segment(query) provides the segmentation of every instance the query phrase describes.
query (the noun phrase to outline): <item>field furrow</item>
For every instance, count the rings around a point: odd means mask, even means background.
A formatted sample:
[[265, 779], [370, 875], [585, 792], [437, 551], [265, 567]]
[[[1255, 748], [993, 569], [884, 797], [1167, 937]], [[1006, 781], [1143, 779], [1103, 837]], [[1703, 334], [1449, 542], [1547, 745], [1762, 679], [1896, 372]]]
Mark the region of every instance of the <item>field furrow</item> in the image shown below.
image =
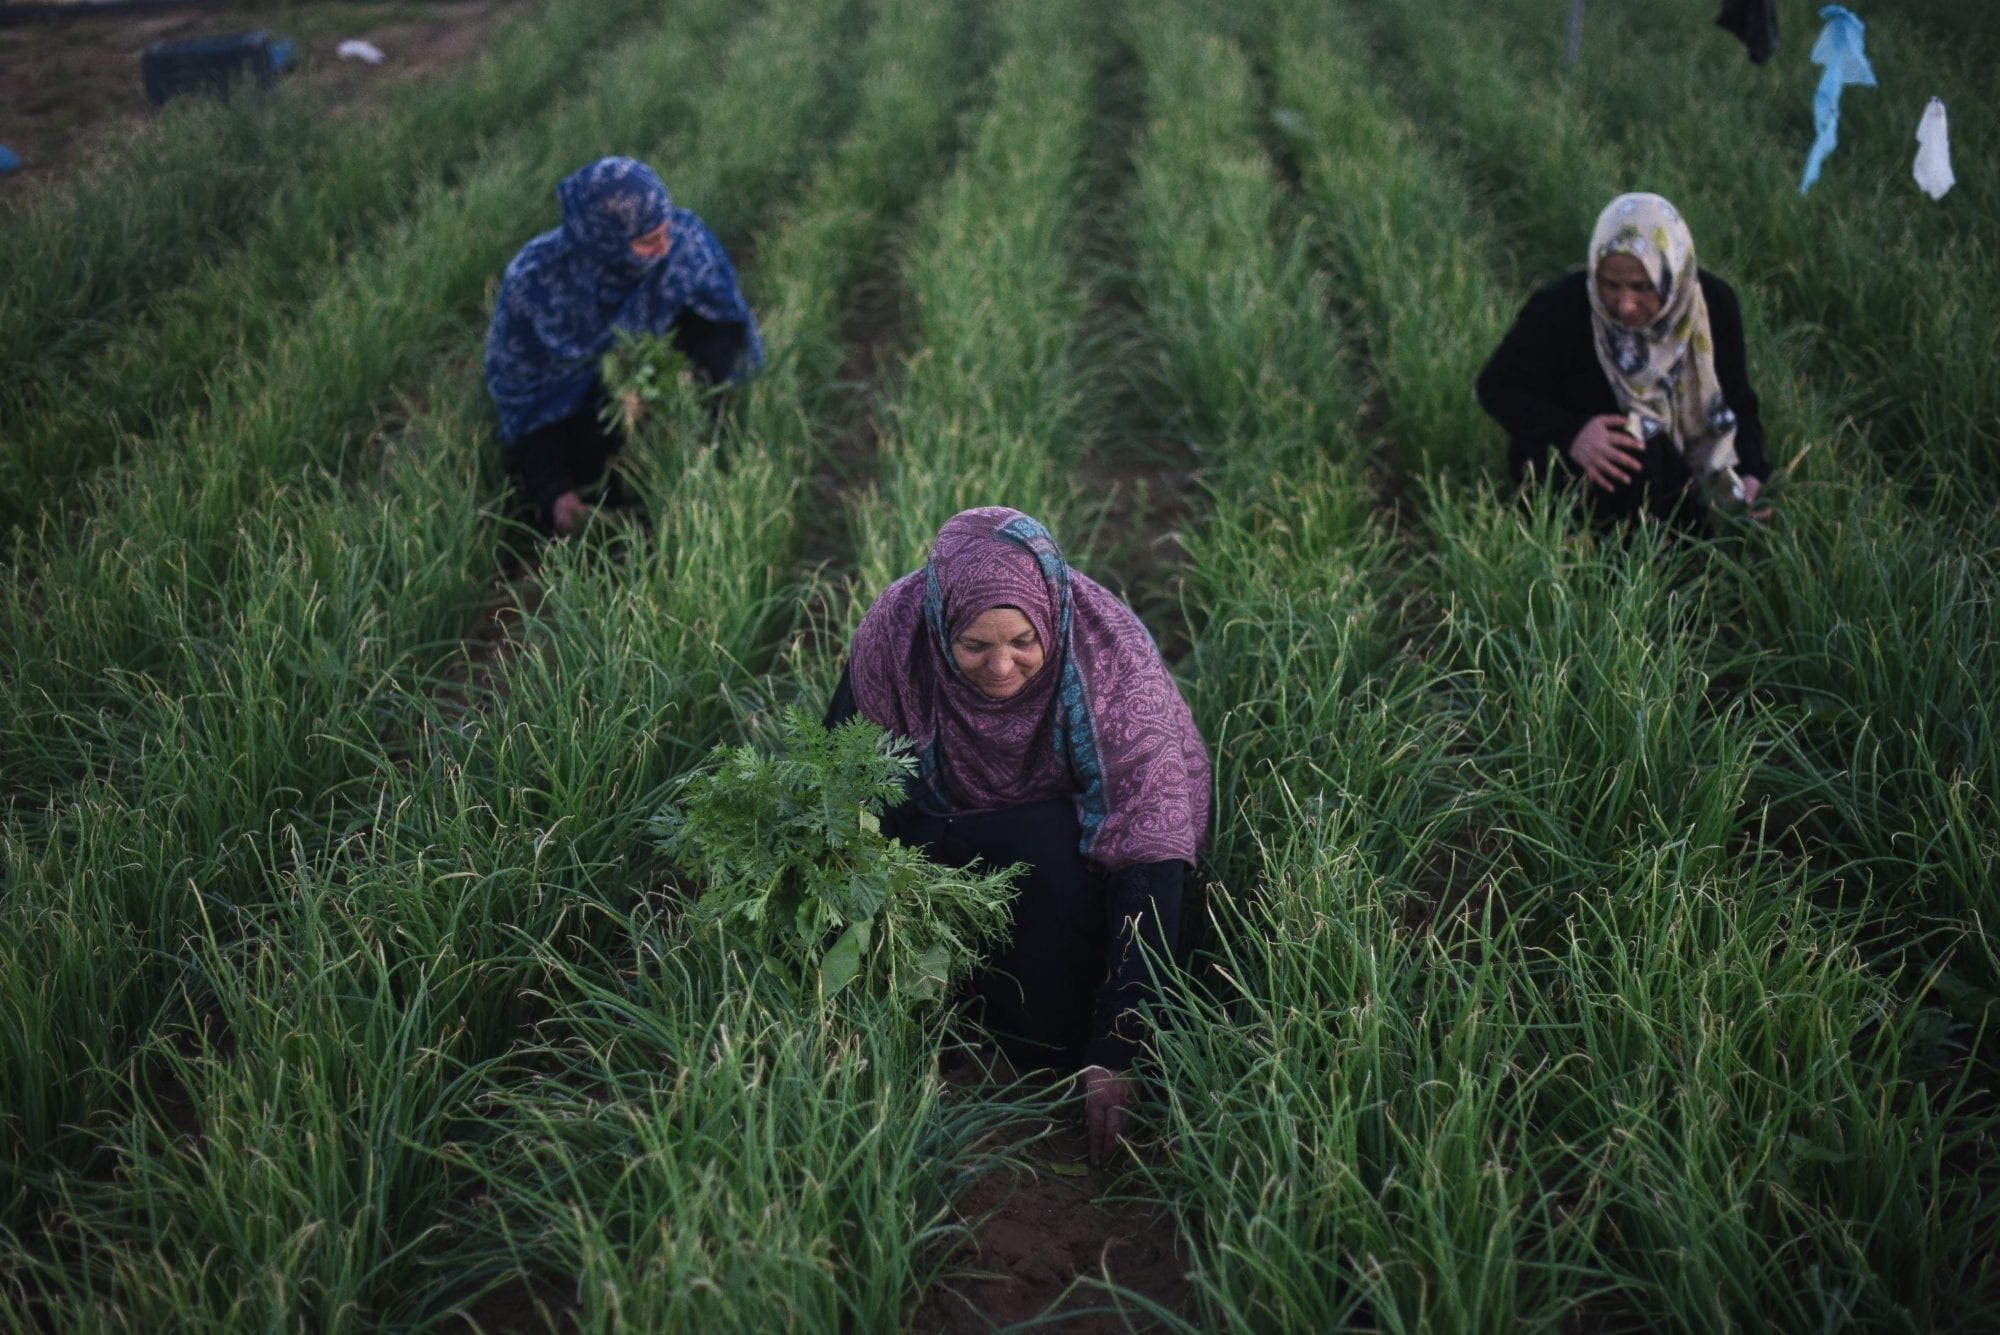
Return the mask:
[[876, 592], [923, 561], [930, 537], [949, 516], [968, 506], [1005, 503], [1035, 515], [1057, 532], [1076, 532], [1086, 504], [1061, 479], [1082, 455], [1091, 388], [1079, 345], [1088, 295], [1070, 267], [1088, 133], [1087, 108], [1093, 70], [1086, 23], [1054, 4], [1022, 3], [995, 15], [999, 48], [991, 105], [958, 171], [922, 212], [902, 279], [913, 314], [915, 348], [904, 359], [893, 402], [884, 405], [874, 486], [852, 503], [850, 518], [857, 570], [850, 628]]

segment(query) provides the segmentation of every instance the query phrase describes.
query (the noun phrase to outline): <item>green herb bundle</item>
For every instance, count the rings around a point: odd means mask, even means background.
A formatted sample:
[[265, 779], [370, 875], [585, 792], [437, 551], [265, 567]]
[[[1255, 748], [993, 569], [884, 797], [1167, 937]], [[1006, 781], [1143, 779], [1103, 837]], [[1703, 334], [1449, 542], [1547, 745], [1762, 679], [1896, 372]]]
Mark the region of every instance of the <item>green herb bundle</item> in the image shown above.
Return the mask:
[[613, 343], [600, 360], [600, 375], [607, 392], [600, 417], [606, 427], [632, 432], [641, 417], [674, 401], [694, 402], [704, 391], [694, 385], [689, 359], [666, 337], [639, 333], [620, 328]]
[[818, 994], [829, 1000], [857, 980], [913, 1007], [942, 1000], [977, 964], [980, 948], [1005, 932], [1015, 869], [981, 870], [947, 868], [881, 833], [880, 812], [903, 798], [904, 782], [916, 767], [906, 745], [860, 717], [829, 731], [795, 707], [783, 715], [779, 753], [768, 756], [749, 746], [715, 748], [706, 766], [683, 776], [654, 823], [663, 848], [681, 870], [702, 885], [697, 914], [743, 932], [746, 939], [778, 962], [817, 970]]

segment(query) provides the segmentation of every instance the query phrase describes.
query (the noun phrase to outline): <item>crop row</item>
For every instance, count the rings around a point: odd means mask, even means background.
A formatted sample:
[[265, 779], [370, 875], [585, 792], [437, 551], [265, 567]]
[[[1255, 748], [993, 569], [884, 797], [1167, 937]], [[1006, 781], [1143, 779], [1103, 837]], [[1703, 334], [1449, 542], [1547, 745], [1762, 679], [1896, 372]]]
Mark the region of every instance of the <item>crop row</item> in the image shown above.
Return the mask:
[[[1466, 309], [1504, 318], [1492, 231], [1466, 208], [1455, 163], [1386, 108], [1349, 17], [1275, 5], [1268, 49], [1278, 121], [1302, 179], [1298, 236], [1323, 240], [1357, 334], [1344, 344], [1271, 299], [1251, 323], [1271, 341], [1195, 340], [1188, 367], [1241, 347], [1233, 377], [1209, 366], [1188, 420], [1234, 425], [1214, 441], [1217, 503], [1189, 574], [1203, 618], [1186, 669], [1204, 726], [1224, 758], [1217, 787], [1243, 826], [1222, 841], [1221, 968], [1167, 1017], [1159, 1057], [1176, 1156], [1152, 1174], [1195, 1238], [1203, 1293], [1231, 1322], [1325, 1328], [1339, 1323], [1452, 1329], [1586, 1320], [1799, 1325], [1841, 1319], [1969, 1319], [1981, 1296], [1978, 1243], [1986, 1209], [1957, 1176], [1970, 1163], [1990, 1171], [1990, 1125], [1969, 1090], [1977, 1066], [1934, 1040], [1956, 1026], [1920, 966], [1879, 935], [1905, 912], [1900, 878], [1868, 876], [1877, 854], [1816, 841], [1800, 856], [1779, 815], [1784, 783], [1850, 780], [1770, 689], [1780, 662], [1739, 641], [1747, 557], [1571, 535], [1560, 517], [1422, 476], [1423, 464], [1491, 438], [1454, 371], [1491, 346], [1486, 333], [1421, 314]], [[1261, 430], [1261, 409], [1328, 389], [1300, 376], [1278, 330], [1322, 341], [1296, 365], [1337, 366], [1348, 348], [1368, 352], [1405, 475], [1376, 475], [1418, 525], [1407, 553], [1389, 549], [1367, 516], [1367, 459], [1345, 443], [1358, 403], [1336, 403], [1319, 448], [1346, 465], [1325, 483], [1288, 454], [1284, 434], [1298, 407]], [[1216, 162], [1256, 164], [1258, 121], [1242, 54], [1153, 35], [1168, 87], [1201, 87], [1213, 142], [1183, 154], [1169, 199], [1221, 195]], [[1894, 497], [1864, 496], [1846, 513], [1807, 494], [1767, 583], [1865, 626], [1893, 625], [1895, 613], [1791, 559], [1845, 519], [1884, 526], [1883, 537], [1922, 534]], [[1252, 224], [1184, 264], [1186, 297], [1266, 289], [1290, 255]], [[1963, 814], [1965, 773], [1900, 771], [1902, 789], [1953, 794]], [[1971, 913], [1978, 903], [1941, 893], [1961, 871], [1933, 871], [1932, 914]], [[1295, 563], [1273, 539], [1295, 521], [1307, 556]], [[1160, 327], [1211, 328], [1170, 302]], [[1282, 215], [1284, 196], [1267, 184], [1261, 210]], [[1866, 671], [1889, 687], [1899, 669], [1877, 660]]]
[[[228, 582], [186, 597], [171, 562], [139, 568], [131, 600], [157, 608], [179, 650], [146, 674], [105, 672], [116, 726], [47, 709], [38, 738], [68, 737], [86, 780], [10, 815], [8, 861], [19, 886], [12, 923], [36, 943], [11, 959], [6, 994], [26, 1050], [7, 1068], [24, 1082], [8, 1099], [25, 1134], [12, 1139], [10, 1219], [52, 1194], [67, 1200], [80, 1232], [131, 1217], [127, 1204], [97, 1199], [89, 1171], [126, 1134], [148, 1168], [154, 1203], [188, 1210], [190, 1244], [233, 1221], [192, 1208], [227, 1195], [225, 1178], [269, 1151], [224, 1134], [295, 1136], [284, 1117], [240, 1120], [232, 1109], [275, 1078], [300, 1115], [345, 1110], [349, 1073], [379, 1083], [399, 1070], [351, 1059], [293, 1088], [264, 1065], [298, 1052], [280, 1033], [297, 1021], [268, 970], [316, 979], [336, 997], [346, 974], [319, 956], [319, 938], [359, 936], [379, 956], [382, 924], [306, 891], [361, 880], [393, 893], [400, 883], [359, 829], [441, 865], [410, 883], [465, 890], [459, 875], [420, 834], [419, 815], [461, 823], [492, 807], [489, 793], [460, 810], [451, 799], [472, 797], [441, 757], [417, 764], [398, 701], [436, 681], [490, 578], [494, 534], [480, 504], [484, 426], [476, 378], [456, 360], [440, 369], [426, 407], [350, 488], [323, 474], [255, 498], [226, 562]], [[844, 49], [837, 8], [764, 18], [725, 52], [668, 36], [625, 53], [571, 123], [557, 122], [537, 153], [549, 167], [572, 165], [603, 134], [633, 133], [660, 115], [659, 88], [686, 90], [790, 50], [801, 68], [789, 122], [771, 119], [769, 151], [734, 168], [723, 144], [758, 143], [748, 129], [771, 111], [745, 80], [648, 152], [687, 165], [694, 186], [732, 195], [732, 228], [749, 226], [814, 142], [805, 117], [823, 112], [830, 60]], [[301, 1276], [280, 1266], [263, 1287], [242, 1288], [243, 1274], [264, 1272], [251, 1243], [239, 1237], [186, 1276], [99, 1273], [139, 1241], [119, 1225], [58, 1280], [78, 1302], [116, 1287], [133, 1306], [193, 1300], [170, 1285], [197, 1282], [199, 1302], [284, 1303]], [[463, 912], [461, 897], [393, 894], [390, 939], [429, 934], [408, 916]], [[344, 1292], [378, 1282], [334, 1248], [294, 1261]], [[200, 1106], [203, 1158], [174, 1145], [175, 1099]], [[459, 985], [482, 979], [509, 997], [508, 966], [464, 965]], [[503, 733], [502, 757], [538, 768], [533, 738]], [[329, 1201], [305, 1192], [257, 1218], [281, 1221]], [[462, 1041], [491, 1046], [506, 1030], [504, 1005]], [[382, 984], [403, 997], [407, 976], [433, 967], [392, 960]], [[500, 883], [531, 888], [541, 854], [515, 862]], [[179, 1070], [186, 1044], [220, 1026], [193, 1073]], [[384, 1165], [359, 1154], [345, 1170], [377, 1184]], [[274, 1196], [299, 1191], [298, 1176], [259, 1176]], [[466, 944], [475, 950], [508, 921], [502, 912]], [[526, 196], [511, 202], [517, 236], [532, 206]], [[79, 665], [38, 662], [46, 681]], [[515, 780], [508, 793], [529, 800], [539, 785]], [[345, 1157], [353, 1135], [319, 1147]], [[419, 1180], [440, 1182], [428, 1158]], [[304, 904], [321, 916], [291, 921]]]

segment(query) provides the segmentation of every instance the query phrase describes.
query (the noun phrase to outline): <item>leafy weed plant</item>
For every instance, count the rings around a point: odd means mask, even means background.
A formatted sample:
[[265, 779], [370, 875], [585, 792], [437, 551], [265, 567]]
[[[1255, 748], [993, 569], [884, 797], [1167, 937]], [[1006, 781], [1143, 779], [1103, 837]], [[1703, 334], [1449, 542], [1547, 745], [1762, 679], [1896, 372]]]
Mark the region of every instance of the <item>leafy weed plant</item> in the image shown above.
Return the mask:
[[1015, 867], [981, 872], [944, 867], [882, 833], [880, 811], [902, 798], [904, 781], [916, 768], [904, 745], [862, 718], [828, 730], [795, 707], [783, 716], [780, 751], [768, 755], [750, 746], [717, 746], [707, 767], [684, 776], [655, 824], [664, 849], [679, 865], [705, 882], [697, 914], [744, 931], [774, 964], [817, 964], [818, 994], [829, 1000], [855, 982], [915, 1005], [939, 1002], [975, 968], [981, 948], [1005, 932]]
[[629, 437], [643, 414], [691, 396], [707, 397], [716, 392], [716, 387], [702, 388], [692, 385], [690, 364], [686, 356], [667, 339], [656, 335], [638, 333], [620, 328], [612, 348], [602, 357], [600, 375], [607, 392], [599, 416], [605, 427], [620, 430]]

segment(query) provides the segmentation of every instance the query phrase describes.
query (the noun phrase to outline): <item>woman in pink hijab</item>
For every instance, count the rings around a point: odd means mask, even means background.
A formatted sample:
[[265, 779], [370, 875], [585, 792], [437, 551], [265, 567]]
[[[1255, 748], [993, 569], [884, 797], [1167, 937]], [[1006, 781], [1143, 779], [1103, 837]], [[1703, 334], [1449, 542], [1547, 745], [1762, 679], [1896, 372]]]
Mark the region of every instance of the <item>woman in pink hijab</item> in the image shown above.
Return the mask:
[[886, 831], [944, 863], [1029, 864], [1019, 886], [1011, 940], [973, 984], [984, 1021], [1016, 1066], [1081, 1070], [1093, 1157], [1103, 1157], [1121, 1139], [1140, 1034], [1136, 1011], [1155, 992], [1146, 957], [1178, 958], [1183, 882], [1206, 842], [1210, 762], [1190, 713], [1146, 628], [1118, 597], [1070, 567], [1043, 525], [1015, 510], [991, 507], [964, 511], [942, 526], [925, 567], [892, 583], [864, 615], [827, 720], [831, 725], [857, 713], [916, 746], [919, 766], [908, 800], [885, 820]]

